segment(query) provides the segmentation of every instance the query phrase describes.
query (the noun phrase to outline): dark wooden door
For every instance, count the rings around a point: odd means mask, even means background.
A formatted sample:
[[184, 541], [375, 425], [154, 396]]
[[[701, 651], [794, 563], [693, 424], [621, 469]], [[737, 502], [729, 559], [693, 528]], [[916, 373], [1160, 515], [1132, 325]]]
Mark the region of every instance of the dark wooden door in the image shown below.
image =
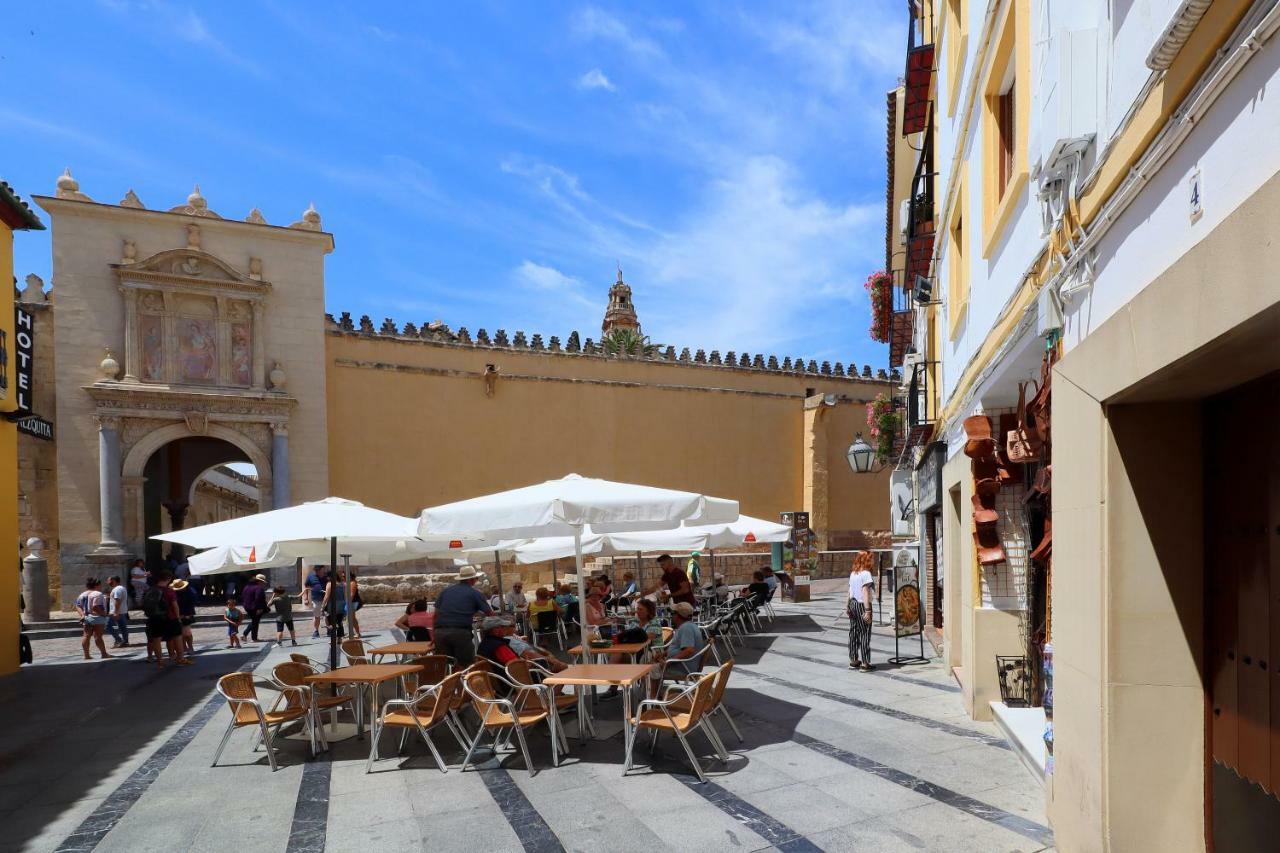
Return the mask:
[[1280, 467], [1280, 374], [1274, 374], [1206, 401], [1204, 416], [1205, 502], [1206, 687], [1208, 694], [1210, 758], [1275, 796], [1280, 785]]

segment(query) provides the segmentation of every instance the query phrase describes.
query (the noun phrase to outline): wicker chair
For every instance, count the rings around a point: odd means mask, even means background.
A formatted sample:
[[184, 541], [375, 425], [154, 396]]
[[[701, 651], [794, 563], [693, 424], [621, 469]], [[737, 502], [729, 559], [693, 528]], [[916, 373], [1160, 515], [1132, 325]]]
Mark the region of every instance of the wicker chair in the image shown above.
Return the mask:
[[[291, 660], [276, 665], [272, 670], [272, 680], [281, 691], [270, 711], [277, 711], [282, 702], [286, 703], [285, 707], [291, 707], [299, 702], [308, 707], [317, 721], [323, 712], [328, 711], [331, 716], [331, 723], [336, 723], [336, 715], [339, 707], [346, 705], [358, 716], [360, 711], [357, 700], [357, 695], [346, 691], [339, 691], [331, 695], [315, 694], [314, 705], [311, 705], [312, 691], [305, 678], [319, 671], [309, 662], [305, 663]], [[316, 725], [315, 730], [322, 744], [326, 742], [322, 725]]]
[[[536, 773], [528, 749], [525, 730], [542, 722], [547, 722], [551, 738], [553, 767], [558, 765], [558, 736], [552, 713], [537, 700], [527, 704], [520, 694], [532, 694], [536, 697], [540, 688], [519, 685], [491, 672], [473, 669], [464, 674], [464, 688], [476, 713], [480, 718], [480, 726], [467, 751], [462, 767], [464, 771], [478, 745], [488, 731], [493, 733], [495, 754], [503, 734], [513, 731], [517, 738], [527, 768], [532, 776]], [[498, 698], [495, 689], [495, 684], [504, 686], [513, 692], [506, 698]]]
[[284, 723], [300, 720], [310, 726], [310, 716], [305, 702], [296, 701], [279, 710], [264, 711], [258, 699], [252, 673], [238, 672], [222, 676], [217, 683], [217, 691], [227, 700], [232, 718], [213, 759], [212, 766], [216, 765], [233, 731], [238, 728], [255, 726], [266, 748], [272, 772], [278, 769], [274, 753], [274, 737]]
[[443, 655], [424, 655], [409, 660], [408, 664], [423, 667], [423, 671], [404, 677], [406, 691], [414, 692], [423, 687], [431, 686], [441, 683], [452, 671], [455, 661], [451, 656]]
[[[508, 679], [518, 685], [539, 688], [539, 693], [536, 697], [540, 707], [554, 709], [554, 724], [558, 734], [562, 752], [568, 752], [568, 744], [561, 716], [563, 710], [576, 708], [578, 701], [578, 695], [557, 692], [549, 686], [542, 685], [542, 679], [553, 674], [550, 670], [524, 659], [518, 659], [506, 665]], [[521, 693], [522, 709], [533, 706], [535, 694]], [[580, 725], [583, 718], [579, 717]]]
[[402, 729], [397, 755], [402, 753], [410, 731], [415, 728], [422, 737], [441, 771], [447, 774], [447, 766], [432, 739], [430, 731], [443, 723], [448, 728], [464, 751], [468, 748], [465, 740], [452, 725], [451, 714], [457, 697], [463, 693], [463, 673], [455, 673], [447, 676], [437, 683], [419, 689], [413, 696], [407, 699], [390, 700], [383, 705], [380, 716], [373, 723], [371, 734], [370, 752], [366, 765], [366, 773], [370, 772], [374, 763], [379, 757], [378, 750], [380, 737], [384, 729], [389, 726]]
[[[631, 743], [632, 752], [641, 730], [646, 729], [652, 733], [651, 747], [652, 751], [660, 734], [667, 732], [675, 734], [685, 751], [700, 781], [707, 781], [695, 754], [686, 737], [697, 728], [704, 733], [722, 760], [728, 760], [728, 755], [713, 728], [707, 725], [706, 714], [710, 707], [715, 680], [719, 677], [718, 670], [703, 675], [676, 695], [663, 700], [649, 699], [641, 701], [631, 722], [637, 732]], [[627, 765], [631, 764], [632, 756], [628, 754]]]
[[[724, 694], [735, 662], [731, 659], [715, 670], [716, 680], [713, 686], [707, 714], [707, 724], [714, 731], [712, 717], [717, 714], [723, 717], [737, 737], [740, 743], [745, 741], [723, 702]], [[688, 699], [676, 701], [672, 707], [688, 710]], [[684, 689], [677, 685], [667, 685], [668, 697], [674, 692], [679, 692]], [[691, 680], [697, 680], [701, 675], [691, 676]]]

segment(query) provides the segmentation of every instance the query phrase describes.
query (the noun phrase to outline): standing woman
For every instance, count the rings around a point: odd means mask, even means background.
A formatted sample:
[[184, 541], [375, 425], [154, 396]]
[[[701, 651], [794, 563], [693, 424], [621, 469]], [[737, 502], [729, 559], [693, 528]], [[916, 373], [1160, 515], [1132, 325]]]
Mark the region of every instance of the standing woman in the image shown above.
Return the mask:
[[358, 620], [357, 614], [363, 605], [359, 589], [358, 579], [354, 575], [350, 581], [350, 590], [351, 612], [350, 619], [354, 638], [361, 638], [361, 631]]
[[108, 620], [107, 609], [107, 599], [100, 589], [100, 580], [91, 577], [86, 580], [86, 588], [76, 599], [75, 606], [81, 618], [83, 629], [82, 648], [85, 659], [90, 659], [90, 639], [93, 639], [103, 659], [111, 657], [106, 650], [103, 637]]
[[873, 574], [867, 568], [871, 561], [869, 552], [859, 552], [854, 559], [849, 581], [849, 596], [847, 608], [850, 621], [849, 646], [850, 668], [868, 672], [872, 669], [869, 658], [872, 626], [871, 590], [875, 583]]
[[344, 571], [338, 569], [330, 572], [325, 588], [322, 604], [322, 610], [327, 615], [332, 612], [332, 617], [329, 622], [329, 630], [337, 632], [336, 636], [340, 638], [344, 635], [344, 625], [347, 614], [347, 594]]
[[396, 620], [395, 626], [401, 629], [406, 635], [406, 640], [417, 642], [429, 641], [431, 637], [430, 633], [434, 620], [434, 614], [429, 611], [428, 602], [424, 597], [410, 603], [406, 608], [405, 613]]
[[196, 620], [197, 610], [197, 598], [194, 589], [187, 580], [177, 579], [170, 585], [175, 594], [178, 608], [178, 616], [181, 627], [183, 647], [187, 653], [194, 653], [192, 626]]

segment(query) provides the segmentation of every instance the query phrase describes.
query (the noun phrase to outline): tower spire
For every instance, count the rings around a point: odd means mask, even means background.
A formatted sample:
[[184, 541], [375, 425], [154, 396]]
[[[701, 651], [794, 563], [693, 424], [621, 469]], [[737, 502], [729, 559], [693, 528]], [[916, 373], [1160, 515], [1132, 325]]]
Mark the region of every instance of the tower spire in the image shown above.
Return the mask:
[[632, 299], [632, 291], [630, 286], [625, 283], [620, 262], [617, 262], [617, 279], [609, 290], [609, 299], [602, 325], [602, 334], [608, 334], [612, 329], [619, 328], [631, 329], [639, 333], [641, 328]]

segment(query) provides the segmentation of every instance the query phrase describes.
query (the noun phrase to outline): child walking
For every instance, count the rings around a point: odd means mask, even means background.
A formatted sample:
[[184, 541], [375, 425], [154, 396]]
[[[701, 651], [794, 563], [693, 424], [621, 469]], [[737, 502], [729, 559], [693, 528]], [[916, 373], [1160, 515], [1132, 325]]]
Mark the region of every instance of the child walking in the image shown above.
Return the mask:
[[227, 625], [228, 641], [228, 648], [241, 648], [242, 644], [238, 631], [240, 624], [243, 619], [243, 614], [234, 598], [229, 598], [226, 603], [226, 609], [224, 613], [224, 621]]
[[288, 594], [283, 586], [275, 586], [268, 600], [268, 606], [274, 610], [276, 615], [277, 635], [277, 644], [282, 646], [284, 632], [287, 627], [292, 646], [297, 646], [292, 611], [292, 601], [293, 597]]

